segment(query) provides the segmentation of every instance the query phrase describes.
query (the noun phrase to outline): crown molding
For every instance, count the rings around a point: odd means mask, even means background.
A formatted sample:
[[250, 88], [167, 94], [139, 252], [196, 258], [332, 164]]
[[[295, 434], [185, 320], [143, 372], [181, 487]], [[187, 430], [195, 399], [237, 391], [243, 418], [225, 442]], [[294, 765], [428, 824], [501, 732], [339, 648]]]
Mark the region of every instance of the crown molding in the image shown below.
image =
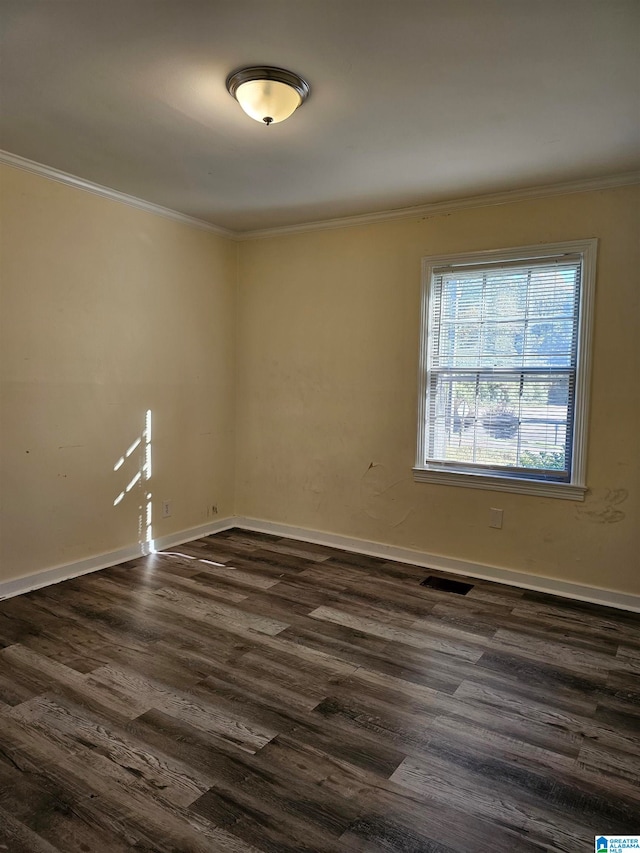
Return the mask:
[[235, 235], [236, 240], [242, 241], [297, 234], [302, 233], [373, 224], [381, 222], [451, 213], [455, 211], [485, 207], [568, 194], [609, 189], [640, 184], [640, 171], [636, 171], [601, 177], [549, 185], [545, 185], [462, 198], [410, 207], [387, 210], [366, 214], [342, 217], [299, 224], [240, 232]]
[[94, 194], [144, 211], [232, 239], [237, 239], [236, 233], [211, 223], [101, 185], [19, 156], [6, 151], [0, 150], [0, 162]]
[[234, 231], [101, 185], [0, 149], [0, 162], [100, 196], [120, 203], [219, 235], [235, 241], [243, 241], [372, 224], [389, 221], [445, 214], [461, 210], [485, 207], [568, 194], [609, 189], [640, 184], [640, 171], [549, 185], [545, 185], [462, 198], [410, 207], [385, 210], [372, 213], [321, 220], [292, 225], [245, 231]]

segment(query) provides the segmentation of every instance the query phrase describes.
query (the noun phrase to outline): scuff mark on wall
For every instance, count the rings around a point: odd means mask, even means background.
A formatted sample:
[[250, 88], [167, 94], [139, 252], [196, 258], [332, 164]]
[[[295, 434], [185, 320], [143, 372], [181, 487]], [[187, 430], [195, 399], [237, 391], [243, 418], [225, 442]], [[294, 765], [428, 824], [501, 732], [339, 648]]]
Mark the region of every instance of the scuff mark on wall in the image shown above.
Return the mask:
[[315, 512], [320, 509], [324, 496], [327, 490], [326, 475], [325, 464], [320, 460], [314, 460], [306, 472], [303, 486], [303, 490], [311, 494], [311, 499]]
[[405, 522], [413, 509], [412, 497], [409, 492], [412, 482], [412, 478], [405, 478], [392, 482], [388, 471], [385, 466], [372, 461], [360, 481], [360, 508], [366, 515], [391, 527], [396, 527]]
[[618, 508], [628, 497], [628, 489], [605, 489], [602, 494], [588, 493], [584, 505], [577, 508], [577, 516], [593, 523], [606, 524], [621, 522], [625, 517], [625, 512]]

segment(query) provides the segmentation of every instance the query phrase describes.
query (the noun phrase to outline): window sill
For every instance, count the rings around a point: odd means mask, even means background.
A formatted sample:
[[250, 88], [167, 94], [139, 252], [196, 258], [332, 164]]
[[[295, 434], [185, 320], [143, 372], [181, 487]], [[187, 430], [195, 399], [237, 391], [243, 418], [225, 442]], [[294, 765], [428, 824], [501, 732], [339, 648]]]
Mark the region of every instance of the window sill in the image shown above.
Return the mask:
[[525, 494], [576, 501], [583, 501], [587, 490], [585, 486], [565, 483], [538, 481], [506, 477], [492, 476], [470, 473], [461, 473], [423, 468], [414, 468], [413, 473], [415, 482], [437, 483], [444, 485]]

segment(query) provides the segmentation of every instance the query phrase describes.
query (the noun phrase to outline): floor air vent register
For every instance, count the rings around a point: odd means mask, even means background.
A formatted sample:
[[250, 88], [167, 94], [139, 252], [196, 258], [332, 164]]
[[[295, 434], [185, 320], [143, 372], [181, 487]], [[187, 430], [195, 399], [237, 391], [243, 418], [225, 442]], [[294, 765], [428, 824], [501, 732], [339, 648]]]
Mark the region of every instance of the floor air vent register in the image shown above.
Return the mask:
[[419, 584], [422, 586], [428, 587], [439, 591], [455, 593], [455, 594], [466, 595], [474, 586], [468, 583], [429, 576]]

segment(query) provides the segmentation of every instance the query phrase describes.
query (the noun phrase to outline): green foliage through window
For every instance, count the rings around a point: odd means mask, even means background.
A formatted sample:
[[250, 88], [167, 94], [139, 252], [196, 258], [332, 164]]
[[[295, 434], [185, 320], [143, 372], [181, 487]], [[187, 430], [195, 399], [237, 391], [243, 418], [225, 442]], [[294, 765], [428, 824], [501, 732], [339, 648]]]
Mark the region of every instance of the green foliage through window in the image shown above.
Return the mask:
[[522, 466], [534, 469], [548, 470], [563, 470], [565, 465], [565, 452], [555, 452], [541, 451], [537, 452], [523, 451], [520, 457]]

